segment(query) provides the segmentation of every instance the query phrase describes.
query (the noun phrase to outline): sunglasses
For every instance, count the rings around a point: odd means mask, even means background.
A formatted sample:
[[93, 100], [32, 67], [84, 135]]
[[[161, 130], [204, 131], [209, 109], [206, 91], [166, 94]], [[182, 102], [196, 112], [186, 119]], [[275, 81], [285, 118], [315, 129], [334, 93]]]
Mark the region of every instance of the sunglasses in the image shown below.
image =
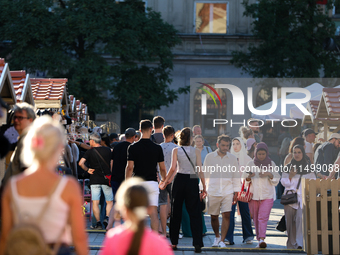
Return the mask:
[[22, 121], [24, 119], [29, 119], [29, 117], [15, 116], [14, 115], [13, 120], [19, 119], [17, 120]]

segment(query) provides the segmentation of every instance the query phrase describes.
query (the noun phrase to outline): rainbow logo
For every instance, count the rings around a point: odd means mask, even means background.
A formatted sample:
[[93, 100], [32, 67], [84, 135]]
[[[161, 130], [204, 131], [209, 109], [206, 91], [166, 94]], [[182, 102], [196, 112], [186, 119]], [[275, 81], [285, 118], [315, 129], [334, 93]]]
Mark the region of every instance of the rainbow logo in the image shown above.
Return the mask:
[[[202, 115], [206, 115], [207, 113], [207, 99], [206, 94], [202, 94], [201, 97], [201, 113]], [[205, 83], [197, 82], [200, 84], [210, 89], [217, 97], [219, 101], [221, 106], [223, 106], [221, 99], [216, 90], [211, 86]], [[217, 106], [217, 103], [212, 93], [206, 89], [205, 89], [202, 87], [198, 88], [200, 89], [207, 93], [213, 100], [216, 106]]]

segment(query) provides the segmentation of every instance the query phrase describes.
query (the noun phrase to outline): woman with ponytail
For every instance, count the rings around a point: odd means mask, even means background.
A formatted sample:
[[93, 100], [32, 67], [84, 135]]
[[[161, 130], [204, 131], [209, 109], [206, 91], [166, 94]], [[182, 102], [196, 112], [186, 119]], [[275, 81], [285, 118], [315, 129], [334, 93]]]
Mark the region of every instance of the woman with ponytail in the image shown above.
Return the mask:
[[109, 255], [113, 254], [118, 255], [141, 255], [156, 254], [168, 255], [173, 253], [167, 240], [162, 236], [145, 227], [145, 219], [148, 214], [148, 208], [149, 204], [147, 191], [142, 184], [143, 179], [132, 177], [122, 183], [116, 194], [116, 201], [115, 208], [123, 217], [126, 223], [108, 231], [105, 238], [100, 255]]

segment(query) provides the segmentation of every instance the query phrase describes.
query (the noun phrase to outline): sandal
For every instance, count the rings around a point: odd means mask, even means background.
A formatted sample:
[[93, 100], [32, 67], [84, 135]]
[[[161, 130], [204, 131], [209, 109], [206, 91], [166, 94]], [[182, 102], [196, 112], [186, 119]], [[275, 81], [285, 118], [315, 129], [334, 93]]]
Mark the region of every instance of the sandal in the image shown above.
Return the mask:
[[171, 245], [172, 250], [177, 250], [177, 245]]

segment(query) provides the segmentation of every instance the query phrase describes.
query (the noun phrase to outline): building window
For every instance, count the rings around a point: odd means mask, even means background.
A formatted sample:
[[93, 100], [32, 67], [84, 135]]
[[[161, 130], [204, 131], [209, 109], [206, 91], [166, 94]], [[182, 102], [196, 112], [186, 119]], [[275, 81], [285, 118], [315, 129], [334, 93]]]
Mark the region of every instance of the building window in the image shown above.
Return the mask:
[[195, 2], [195, 33], [217, 33], [226, 34], [228, 26], [228, 2], [215, 2], [211, 3], [201, 2]]
[[[223, 108], [219, 103], [218, 98], [215, 98], [216, 104], [213, 99], [209, 96], [207, 96], [207, 114], [202, 116], [201, 111], [201, 95], [206, 93], [202, 89], [198, 89], [195, 94], [194, 101], [194, 125], [200, 125], [202, 129], [202, 136], [206, 137], [212, 136], [215, 143], [216, 136], [225, 133], [225, 129], [226, 125], [218, 125], [218, 127], [213, 127], [213, 123], [214, 119], [226, 119], [226, 94], [223, 89], [219, 89], [215, 89], [217, 93], [220, 97], [223, 104]], [[210, 85], [214, 87], [213, 83], [208, 85]]]
[[[263, 89], [261, 89], [258, 93], [256, 99], [256, 106], [254, 107], [258, 107], [272, 101], [273, 100], [272, 95], [272, 91], [271, 89], [269, 93], [267, 90]], [[278, 99], [281, 98], [281, 88], [278, 88], [277, 95]]]
[[[144, 12], [144, 11], [147, 12], [147, 0], [141, 0], [143, 1], [134, 3], [138, 9], [139, 9]], [[123, 3], [126, 1], [124, 0], [116, 0], [117, 3]]]

